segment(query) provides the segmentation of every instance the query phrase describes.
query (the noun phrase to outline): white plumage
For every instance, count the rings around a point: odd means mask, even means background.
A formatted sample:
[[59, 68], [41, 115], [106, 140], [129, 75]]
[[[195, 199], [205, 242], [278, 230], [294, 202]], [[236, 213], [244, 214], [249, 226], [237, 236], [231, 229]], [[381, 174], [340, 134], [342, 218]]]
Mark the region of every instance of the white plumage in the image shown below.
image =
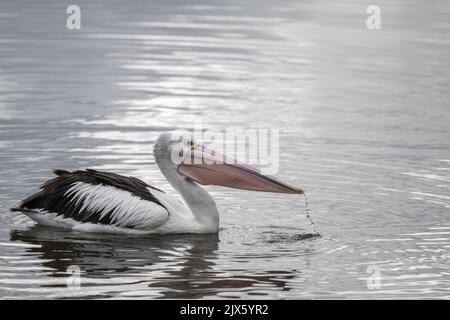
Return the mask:
[[153, 229], [165, 223], [169, 218], [168, 212], [161, 206], [153, 202], [146, 201], [126, 191], [111, 186], [99, 185], [93, 185], [82, 182], [76, 182], [64, 195], [73, 199], [70, 201], [77, 205], [84, 203], [80, 211], [95, 212], [100, 212], [101, 218], [103, 218], [110, 212], [111, 225], [124, 228], [129, 227], [140, 229]]

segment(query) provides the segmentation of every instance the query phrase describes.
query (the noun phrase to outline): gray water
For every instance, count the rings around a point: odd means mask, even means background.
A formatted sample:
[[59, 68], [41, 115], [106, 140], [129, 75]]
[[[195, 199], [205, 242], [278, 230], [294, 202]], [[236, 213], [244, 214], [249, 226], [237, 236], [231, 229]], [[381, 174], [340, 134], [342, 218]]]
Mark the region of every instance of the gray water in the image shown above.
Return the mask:
[[[450, 298], [450, 72], [450, 5], [448, 1], [377, 1], [381, 9], [381, 30], [369, 31], [366, 25], [368, 3], [357, 1], [160, 1], [76, 1], [82, 12], [81, 30], [66, 29], [66, 6], [73, 2], [29, 1], [0, 2], [0, 298], [23, 298], [309, 298]], [[52, 176], [52, 168], [68, 169], [95, 168], [135, 176], [169, 192], [173, 191], [155, 165], [152, 149], [159, 132], [189, 128], [201, 119], [204, 128], [222, 130], [230, 126], [245, 128], [274, 128], [280, 130], [280, 169], [277, 176], [307, 190], [313, 218], [322, 237], [305, 239], [301, 235], [313, 232], [305, 217], [304, 199], [290, 195], [267, 194], [208, 186], [221, 212], [221, 230], [218, 235], [160, 236], [137, 237], [80, 233], [38, 226], [22, 215], [7, 211]], [[66, 286], [71, 265], [80, 268], [82, 286], [77, 290]]]

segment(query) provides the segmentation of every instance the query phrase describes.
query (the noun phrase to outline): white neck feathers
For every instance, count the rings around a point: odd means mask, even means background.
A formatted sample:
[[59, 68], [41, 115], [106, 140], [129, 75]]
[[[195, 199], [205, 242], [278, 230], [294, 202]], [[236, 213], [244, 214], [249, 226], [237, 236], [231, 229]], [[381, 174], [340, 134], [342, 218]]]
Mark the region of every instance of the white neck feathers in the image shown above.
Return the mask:
[[193, 215], [199, 222], [212, 229], [218, 229], [219, 223], [219, 214], [215, 202], [208, 192], [195, 182], [179, 174], [177, 170], [177, 165], [173, 163], [171, 159], [170, 136], [164, 135], [159, 137], [154, 149], [154, 153], [155, 159], [161, 171], [168, 181], [181, 196]]

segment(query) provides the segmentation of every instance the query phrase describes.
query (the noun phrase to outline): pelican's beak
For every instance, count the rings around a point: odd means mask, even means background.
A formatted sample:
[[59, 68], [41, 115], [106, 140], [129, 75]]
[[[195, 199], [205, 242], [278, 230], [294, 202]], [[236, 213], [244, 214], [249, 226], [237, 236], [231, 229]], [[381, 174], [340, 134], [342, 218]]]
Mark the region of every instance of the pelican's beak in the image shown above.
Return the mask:
[[195, 148], [190, 149], [186, 154], [183, 161], [178, 165], [178, 172], [184, 176], [189, 178], [203, 185], [214, 185], [248, 190], [281, 193], [291, 193], [304, 194], [303, 189], [293, 187], [270, 176], [262, 174], [260, 170], [252, 166], [246, 164], [242, 164], [235, 160], [216, 153], [200, 145], [196, 145]]

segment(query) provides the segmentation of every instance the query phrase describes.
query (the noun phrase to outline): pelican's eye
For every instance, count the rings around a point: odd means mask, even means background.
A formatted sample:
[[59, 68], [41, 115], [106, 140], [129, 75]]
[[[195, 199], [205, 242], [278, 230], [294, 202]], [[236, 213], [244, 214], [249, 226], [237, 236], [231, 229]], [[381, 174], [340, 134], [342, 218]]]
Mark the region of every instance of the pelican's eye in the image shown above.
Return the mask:
[[186, 140], [186, 146], [193, 148], [195, 147], [195, 141], [191, 139], [190, 140]]

